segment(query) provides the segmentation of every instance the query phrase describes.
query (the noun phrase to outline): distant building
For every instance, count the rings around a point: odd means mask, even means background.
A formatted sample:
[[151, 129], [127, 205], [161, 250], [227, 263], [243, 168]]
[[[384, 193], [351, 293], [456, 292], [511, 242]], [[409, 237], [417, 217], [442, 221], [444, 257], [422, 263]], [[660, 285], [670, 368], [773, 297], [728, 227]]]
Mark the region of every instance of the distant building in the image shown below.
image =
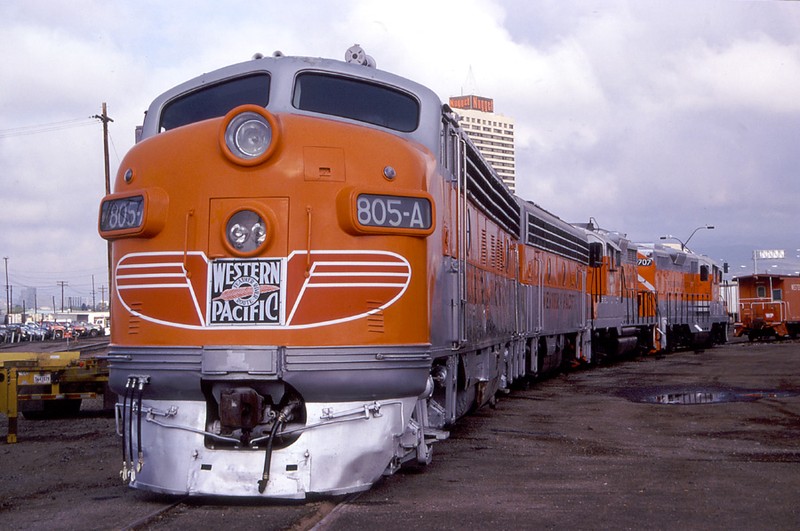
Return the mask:
[[460, 124], [475, 145], [490, 163], [500, 177], [509, 187], [513, 192], [515, 188], [515, 156], [514, 133], [514, 119], [494, 113], [493, 99], [473, 95], [450, 97], [449, 102], [451, 108], [455, 109], [460, 118]]
[[22, 289], [22, 292], [20, 304], [24, 304], [26, 309], [34, 309], [37, 305], [38, 301], [37, 298], [37, 289], [34, 287], [26, 287]]

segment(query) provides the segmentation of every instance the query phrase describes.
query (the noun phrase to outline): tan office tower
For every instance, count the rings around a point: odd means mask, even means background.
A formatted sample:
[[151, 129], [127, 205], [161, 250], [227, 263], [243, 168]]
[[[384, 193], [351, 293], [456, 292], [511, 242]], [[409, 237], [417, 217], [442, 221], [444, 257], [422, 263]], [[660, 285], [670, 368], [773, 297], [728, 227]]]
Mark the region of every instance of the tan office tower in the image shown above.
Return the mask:
[[491, 164], [499, 176], [509, 187], [513, 192], [515, 188], [515, 157], [514, 134], [514, 119], [494, 113], [493, 99], [472, 95], [454, 97], [449, 98], [450, 107], [454, 109], [460, 117], [460, 125], [467, 133], [474, 144]]

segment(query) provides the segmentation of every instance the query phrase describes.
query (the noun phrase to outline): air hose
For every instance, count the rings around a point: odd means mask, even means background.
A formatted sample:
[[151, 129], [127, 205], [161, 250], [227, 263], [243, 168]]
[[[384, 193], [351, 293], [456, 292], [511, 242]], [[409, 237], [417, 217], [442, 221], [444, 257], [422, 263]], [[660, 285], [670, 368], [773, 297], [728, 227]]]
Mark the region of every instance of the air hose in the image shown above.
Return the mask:
[[271, 458], [273, 446], [273, 442], [278, 429], [283, 423], [280, 417], [275, 422], [271, 430], [266, 449], [266, 453], [263, 471], [262, 478], [258, 483], [258, 487], [259, 493], [264, 493], [269, 479], [269, 471], [271, 463]]
[[125, 392], [123, 396], [122, 413], [122, 446], [123, 466], [121, 472], [121, 476], [124, 483], [128, 478], [128, 460], [126, 434], [127, 413], [126, 413], [131, 382], [130, 377], [125, 384]]
[[267, 445], [264, 466], [262, 474], [262, 479], [258, 481], [258, 489], [261, 494], [265, 492], [269, 479], [269, 473], [273, 448], [273, 443], [277, 432], [280, 427], [294, 418], [292, 411], [298, 404], [295, 402], [289, 402], [281, 411], [275, 421], [271, 430]]

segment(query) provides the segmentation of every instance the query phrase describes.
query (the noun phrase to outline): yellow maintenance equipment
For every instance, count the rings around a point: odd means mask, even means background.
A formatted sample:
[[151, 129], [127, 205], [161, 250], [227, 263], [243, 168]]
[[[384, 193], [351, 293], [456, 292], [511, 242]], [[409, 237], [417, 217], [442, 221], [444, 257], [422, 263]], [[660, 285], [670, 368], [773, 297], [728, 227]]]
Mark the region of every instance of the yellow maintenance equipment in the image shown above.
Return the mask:
[[[0, 354], [0, 412], [9, 418], [8, 426], [7, 443], [17, 443], [17, 418], [20, 411], [20, 403], [42, 401], [43, 406], [76, 406], [79, 411], [81, 400], [95, 398], [107, 390], [108, 372], [106, 362], [97, 358], [81, 358], [79, 352], [9, 352]], [[44, 408], [55, 411], [60, 408]]]

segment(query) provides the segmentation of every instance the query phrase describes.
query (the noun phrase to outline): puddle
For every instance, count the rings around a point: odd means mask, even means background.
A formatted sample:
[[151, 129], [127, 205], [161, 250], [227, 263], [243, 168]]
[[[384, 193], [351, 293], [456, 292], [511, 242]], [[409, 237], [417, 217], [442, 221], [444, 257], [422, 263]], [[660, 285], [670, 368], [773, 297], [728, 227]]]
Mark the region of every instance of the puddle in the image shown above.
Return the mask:
[[649, 403], [660, 405], [694, 405], [754, 401], [764, 398], [780, 398], [791, 397], [800, 395], [797, 391], [720, 388], [705, 388], [665, 388], [631, 389], [621, 391], [617, 394], [633, 402]]

